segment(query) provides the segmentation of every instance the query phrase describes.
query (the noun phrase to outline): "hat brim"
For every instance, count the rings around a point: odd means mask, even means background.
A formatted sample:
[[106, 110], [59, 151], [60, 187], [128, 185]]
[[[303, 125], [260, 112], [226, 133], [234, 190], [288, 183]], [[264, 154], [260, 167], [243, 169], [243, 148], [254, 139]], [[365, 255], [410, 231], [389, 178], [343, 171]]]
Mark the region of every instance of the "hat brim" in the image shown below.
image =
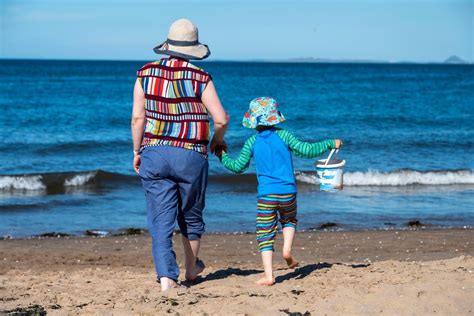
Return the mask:
[[272, 126], [276, 125], [285, 121], [285, 118], [281, 112], [273, 115], [275, 119], [270, 121], [266, 120], [258, 120], [258, 118], [248, 112], [246, 112], [242, 120], [242, 125], [247, 128], [254, 129], [258, 126]]
[[189, 46], [177, 46], [171, 45], [166, 41], [161, 44], [157, 46], [153, 49], [155, 53], [178, 57], [195, 60], [201, 60], [206, 58], [210, 55], [210, 51], [207, 45], [199, 43], [197, 45]]

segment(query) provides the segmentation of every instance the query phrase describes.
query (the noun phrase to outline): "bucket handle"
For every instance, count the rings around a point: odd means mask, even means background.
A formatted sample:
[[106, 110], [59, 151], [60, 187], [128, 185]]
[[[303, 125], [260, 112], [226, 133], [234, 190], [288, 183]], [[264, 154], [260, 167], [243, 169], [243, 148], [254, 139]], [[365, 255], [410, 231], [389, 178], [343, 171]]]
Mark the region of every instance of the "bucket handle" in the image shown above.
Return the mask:
[[325, 166], [327, 166], [330, 160], [334, 153], [336, 153], [337, 154], [339, 150], [337, 149], [332, 149], [330, 152], [330, 153], [324, 165]]

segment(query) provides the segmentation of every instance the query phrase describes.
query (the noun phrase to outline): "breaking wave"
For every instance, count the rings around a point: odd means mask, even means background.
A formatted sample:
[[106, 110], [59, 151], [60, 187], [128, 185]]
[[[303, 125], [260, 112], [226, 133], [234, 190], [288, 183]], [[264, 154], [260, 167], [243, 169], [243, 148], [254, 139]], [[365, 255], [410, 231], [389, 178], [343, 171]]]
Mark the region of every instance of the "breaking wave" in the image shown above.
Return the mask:
[[[382, 172], [375, 170], [371, 170], [363, 172], [348, 172], [344, 173], [344, 186], [399, 186], [422, 185], [434, 186], [443, 185], [467, 185], [474, 184], [474, 170], [448, 170], [426, 171], [420, 171], [408, 169], [403, 169], [390, 172]], [[318, 180], [315, 172], [301, 172], [296, 174], [297, 180], [303, 183], [310, 184], [319, 184]]]
[[0, 192], [11, 191], [46, 191], [47, 194], [59, 194], [71, 189], [86, 188], [97, 188], [106, 183], [129, 182], [138, 183], [138, 178], [134, 176], [123, 175], [116, 173], [111, 173], [100, 170], [94, 170], [96, 171], [74, 172], [44, 173], [40, 174], [10, 175], [0, 175]]
[[46, 188], [46, 187], [42, 181], [42, 175], [25, 175], [23, 176], [0, 176], [0, 190], [42, 190]]
[[[139, 177], [135, 175], [127, 175], [99, 170], [94, 171], [50, 173], [17, 175], [0, 175], [0, 192], [17, 191], [42, 191], [48, 194], [57, 194], [80, 188], [93, 189], [108, 185], [112, 186], [118, 183], [122, 183], [126, 185], [140, 185]], [[474, 185], [474, 170], [453, 170], [421, 171], [405, 169], [389, 172], [384, 172], [373, 170], [362, 172], [344, 172], [344, 186], [406, 186], [415, 185], [434, 186], [457, 185]], [[229, 187], [256, 186], [256, 178], [254, 174], [243, 174], [241, 175], [211, 175], [209, 180], [210, 185], [217, 184]], [[315, 172], [309, 171], [307, 172], [296, 172], [296, 178], [299, 185], [315, 185], [319, 183]]]

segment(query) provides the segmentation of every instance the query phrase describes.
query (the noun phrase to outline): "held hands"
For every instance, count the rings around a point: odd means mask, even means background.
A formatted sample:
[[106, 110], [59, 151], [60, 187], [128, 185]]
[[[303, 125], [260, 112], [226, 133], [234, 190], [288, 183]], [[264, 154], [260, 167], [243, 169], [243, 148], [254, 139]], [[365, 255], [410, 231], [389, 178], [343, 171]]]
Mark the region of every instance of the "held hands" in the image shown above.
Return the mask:
[[227, 151], [227, 145], [224, 140], [220, 141], [217, 141], [214, 137], [211, 141], [210, 148], [211, 153], [218, 155], [217, 154], [217, 150], [219, 147], [220, 152], [225, 151]]
[[215, 151], [214, 152], [215, 156], [216, 156], [220, 159], [222, 158], [222, 154], [227, 151], [227, 148], [228, 147], [219, 145], [215, 147]]
[[335, 142], [335, 149], [340, 149], [343, 144], [342, 140], [338, 139], [336, 139]]
[[223, 141], [219, 142], [217, 141], [213, 138], [211, 142], [210, 148], [211, 152], [212, 153], [220, 159], [221, 159], [222, 155], [222, 153], [227, 151], [227, 144]]
[[226, 116], [224, 125], [220, 128], [220, 132], [218, 134], [216, 129], [214, 136], [211, 141], [210, 145], [210, 149], [211, 153], [215, 154], [220, 160], [222, 156], [222, 152], [227, 151], [227, 145], [223, 139], [224, 136], [227, 129], [230, 118], [229, 114], [226, 112], [225, 114]]

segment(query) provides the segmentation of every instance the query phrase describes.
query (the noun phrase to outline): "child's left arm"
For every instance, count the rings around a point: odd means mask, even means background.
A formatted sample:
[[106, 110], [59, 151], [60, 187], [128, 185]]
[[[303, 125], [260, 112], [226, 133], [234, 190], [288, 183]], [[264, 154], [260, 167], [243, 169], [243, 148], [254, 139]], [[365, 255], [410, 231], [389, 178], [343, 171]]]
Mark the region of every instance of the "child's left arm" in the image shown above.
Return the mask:
[[337, 148], [341, 145], [336, 142], [339, 140], [330, 139], [319, 142], [312, 143], [310, 142], [304, 142], [300, 140], [287, 130], [278, 130], [277, 132], [279, 136], [289, 147], [295, 154], [297, 156], [307, 158], [314, 158], [319, 156], [328, 150]]

